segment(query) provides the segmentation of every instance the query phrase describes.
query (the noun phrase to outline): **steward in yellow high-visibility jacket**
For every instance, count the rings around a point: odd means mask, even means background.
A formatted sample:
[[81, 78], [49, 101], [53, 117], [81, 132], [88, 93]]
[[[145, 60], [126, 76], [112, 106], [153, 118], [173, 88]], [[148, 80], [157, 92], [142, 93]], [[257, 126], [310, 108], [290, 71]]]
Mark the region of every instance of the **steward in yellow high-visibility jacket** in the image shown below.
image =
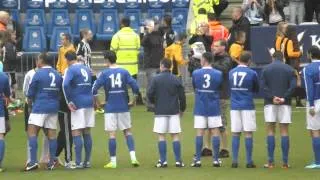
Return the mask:
[[131, 76], [134, 76], [138, 74], [138, 58], [140, 46], [140, 38], [138, 34], [134, 32], [134, 31], [130, 26], [130, 20], [124, 17], [121, 21], [121, 30], [120, 30], [113, 36], [111, 41], [110, 50], [114, 51], [116, 53], [117, 57], [117, 64], [121, 67], [125, 69], [129, 72]]
[[201, 24], [208, 24], [208, 17], [206, 12], [202, 7], [199, 11], [199, 12], [198, 16], [193, 19], [195, 20], [191, 23], [190, 28], [189, 34], [190, 33], [192, 35], [196, 34], [198, 29]]
[[198, 11], [200, 8], [204, 8], [205, 9], [207, 13], [214, 13], [213, 6], [215, 5], [219, 5], [220, 0], [193, 0], [192, 8], [194, 15], [194, 17], [197, 17], [198, 15]]

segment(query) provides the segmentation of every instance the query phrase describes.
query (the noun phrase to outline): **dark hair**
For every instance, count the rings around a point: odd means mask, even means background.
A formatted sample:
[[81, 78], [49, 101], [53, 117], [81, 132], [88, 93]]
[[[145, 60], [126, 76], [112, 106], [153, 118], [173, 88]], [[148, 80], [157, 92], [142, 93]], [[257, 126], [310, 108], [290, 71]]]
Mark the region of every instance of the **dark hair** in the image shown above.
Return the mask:
[[69, 41], [71, 41], [71, 35], [68, 33], [63, 33], [62, 36], [63, 36]]
[[211, 52], [207, 52], [203, 53], [202, 57], [209, 63], [212, 63], [214, 59], [214, 57]]
[[237, 41], [241, 38], [245, 36], [247, 34], [243, 31], [237, 31], [235, 34], [235, 38]]
[[214, 21], [218, 20], [218, 19], [215, 13], [209, 13], [207, 14], [208, 18], [209, 21]]
[[85, 28], [86, 29], [81, 29], [80, 32], [80, 40], [82, 40], [83, 39], [85, 35], [89, 33], [89, 29]]
[[287, 29], [285, 34], [287, 38], [293, 42], [293, 47], [295, 51], [298, 51], [299, 49], [299, 43], [297, 37], [296, 27], [293, 25], [289, 25], [287, 28]]
[[320, 60], [320, 49], [316, 46], [312, 46], [308, 51], [308, 53], [311, 57], [313, 59]]
[[199, 8], [198, 13], [199, 14], [207, 14], [207, 13], [206, 9], [203, 8]]
[[164, 66], [165, 68], [170, 69], [172, 65], [172, 64], [171, 60], [164, 58], [160, 61], [160, 64]]
[[131, 22], [129, 18], [127, 17], [125, 17], [121, 19], [121, 25], [123, 25], [125, 27], [129, 27]]
[[250, 61], [252, 56], [251, 53], [252, 52], [246, 51], [245, 51], [241, 53], [240, 58], [239, 57], [240, 62], [248, 64], [246, 63], [250, 63], [248, 62]]
[[38, 59], [42, 60], [42, 63], [46, 65], [52, 65], [52, 60], [49, 56], [47, 52], [41, 52], [43, 53], [39, 54]]
[[170, 27], [172, 24], [172, 17], [170, 15], [166, 14], [167, 15], [164, 15], [163, 19], [166, 24], [166, 25]]
[[68, 61], [72, 61], [77, 60], [77, 56], [75, 52], [73, 51], [68, 51], [65, 55], [66, 60]]
[[273, 59], [282, 61], [284, 58], [284, 56], [282, 52], [280, 51], [275, 51], [273, 55], [272, 54]]
[[187, 38], [187, 34], [183, 32], [181, 33], [179, 33], [176, 37], [176, 38], [178, 41], [182, 41], [182, 40]]
[[104, 59], [108, 60], [111, 64], [115, 64], [117, 60], [117, 57], [115, 52], [113, 51], [109, 51], [109, 50], [105, 52], [104, 55]]

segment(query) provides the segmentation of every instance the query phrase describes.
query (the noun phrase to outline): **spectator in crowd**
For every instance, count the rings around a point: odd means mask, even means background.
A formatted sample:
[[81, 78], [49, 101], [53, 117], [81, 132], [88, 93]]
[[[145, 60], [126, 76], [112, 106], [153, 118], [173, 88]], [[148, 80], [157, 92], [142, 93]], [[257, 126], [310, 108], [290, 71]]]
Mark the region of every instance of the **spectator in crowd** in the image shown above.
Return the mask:
[[215, 47], [214, 46], [214, 43], [221, 40], [227, 40], [229, 36], [229, 30], [224, 26], [221, 23], [217, 17], [216, 14], [212, 13], [210, 13], [208, 14], [209, 26], [209, 33], [212, 37], [213, 38], [213, 42], [211, 48]]
[[91, 30], [87, 29], [84, 29], [80, 30], [80, 39], [81, 39], [80, 43], [79, 43], [77, 48], [76, 53], [78, 57], [79, 61], [83, 62], [84, 64], [90, 68], [91, 68], [91, 48], [89, 42], [92, 40], [93, 36]]
[[65, 33], [61, 35], [61, 46], [58, 51], [58, 59], [56, 67], [57, 71], [61, 74], [64, 75], [65, 71], [66, 70], [68, 66], [67, 61], [65, 57], [65, 54], [70, 51], [75, 52], [75, 50], [74, 46], [71, 42], [71, 36], [69, 34]]
[[300, 70], [300, 57], [302, 56], [302, 52], [300, 50], [299, 43], [297, 39], [297, 35], [295, 26], [289, 25], [286, 31], [286, 37], [282, 43], [281, 47], [283, 47], [282, 52], [284, 53], [284, 57], [285, 63], [289, 65], [293, 68], [295, 69], [295, 71], [297, 78], [297, 87], [294, 92], [292, 97], [295, 97], [296, 101], [296, 107], [303, 107], [303, 103], [302, 105], [301, 100], [305, 97], [305, 93], [303, 89], [302, 87], [301, 89], [301, 79], [299, 74]]
[[[233, 24], [231, 28], [230, 29], [230, 34], [231, 34], [228, 42], [229, 46], [235, 42], [236, 40], [236, 36], [237, 32], [241, 31], [245, 32], [246, 37], [250, 38], [250, 22], [247, 17], [244, 16], [243, 11], [241, 7], [235, 7], [234, 9], [233, 7], [232, 16]], [[247, 39], [244, 44], [244, 49], [246, 50], [250, 50], [250, 41]]]
[[[117, 64], [121, 67], [127, 70], [133, 78], [137, 80], [138, 74], [138, 58], [140, 46], [140, 39], [139, 35], [135, 33], [133, 29], [130, 27], [130, 23], [131, 23], [129, 18], [126, 17], [121, 20], [121, 29], [113, 36], [111, 41], [110, 50], [114, 51], [116, 53], [117, 57]], [[137, 100], [137, 104], [143, 104], [142, 96], [140, 92], [139, 92]]]
[[199, 26], [197, 28], [196, 34], [192, 35], [192, 36], [189, 40], [189, 45], [191, 45], [197, 42], [202, 42], [205, 48], [206, 52], [211, 52], [211, 47], [213, 39], [212, 37], [209, 33], [209, 28], [208, 24], [203, 22], [204, 23], [199, 24]]
[[220, 128], [221, 140], [221, 150], [219, 155], [221, 158], [225, 158], [229, 157], [228, 145], [227, 140], [227, 133], [226, 129], [227, 125], [227, 101], [229, 98], [229, 85], [227, 80], [229, 79], [228, 74], [229, 76], [229, 72], [232, 68], [232, 60], [231, 58], [226, 51], [227, 45], [226, 41], [224, 40], [220, 40], [213, 43], [214, 44], [213, 48], [214, 58], [213, 65], [212, 63], [213, 68], [220, 70], [223, 74], [223, 78], [224, 80], [222, 83], [220, 94], [220, 109], [223, 127]]
[[280, 22], [277, 26], [276, 38], [275, 43], [275, 47], [274, 45], [275, 51], [281, 51], [281, 45], [285, 39], [286, 33], [288, 27], [288, 23], [284, 22]]
[[7, 30], [7, 24], [8, 24], [10, 20], [10, 16], [9, 13], [8, 13], [4, 11], [0, 11], [0, 31], [3, 31]]
[[238, 31], [236, 34], [236, 41], [230, 46], [229, 53], [233, 61], [233, 67], [235, 67], [237, 65], [242, 52], [244, 51], [244, 44], [246, 40], [246, 36], [245, 32], [241, 31]]
[[320, 22], [320, 1], [318, 0], [305, 0], [305, 21], [308, 22], [312, 22], [313, 20], [314, 14], [316, 14], [316, 19], [319, 24]]
[[214, 4], [213, 7], [214, 13], [215, 13], [217, 17], [221, 17], [220, 16], [224, 10], [228, 7], [229, 3], [228, 0], [219, 0], [219, 3], [218, 4]]
[[195, 34], [197, 33], [197, 28], [201, 25], [199, 24], [208, 23], [208, 19], [207, 12], [204, 8], [200, 8], [199, 11], [199, 12], [198, 16], [194, 18], [194, 20], [191, 25], [190, 30], [190, 34], [194, 35]]
[[290, 23], [297, 24], [299, 24], [303, 22], [304, 14], [304, 1], [306, 0], [290, 0], [289, 3], [290, 13], [289, 18], [290, 16]]
[[184, 33], [181, 33], [176, 36], [176, 41], [171, 45], [165, 49], [165, 58], [169, 59], [172, 63], [171, 62], [172, 66], [171, 69], [170, 69], [172, 73], [180, 78], [181, 78], [181, 75], [179, 70], [179, 66], [181, 65], [185, 65], [187, 62], [188, 61], [184, 59], [183, 52], [183, 46], [186, 41], [187, 37], [188, 36]]
[[273, 0], [266, 0], [266, 3], [264, 8], [265, 18], [266, 23], [267, 23], [270, 25], [276, 25], [280, 22], [285, 21], [285, 15], [283, 10], [284, 8], [284, 4], [281, 2], [283, 1]]
[[174, 43], [175, 39], [175, 34], [172, 28], [172, 17], [169, 15], [165, 15], [163, 18], [162, 22], [162, 26], [160, 26], [159, 30], [164, 39], [163, 46], [165, 48], [169, 47], [170, 45]]
[[214, 12], [213, 7], [214, 5], [218, 5], [220, 0], [193, 0], [192, 8], [195, 19], [199, 14], [198, 15], [199, 9], [203, 8], [207, 13], [212, 13]]
[[[152, 20], [147, 20], [146, 22], [146, 26], [145, 28], [146, 30], [141, 43], [144, 49], [144, 66], [146, 73], [147, 82], [147, 86], [149, 86], [152, 78], [155, 76], [158, 71], [160, 64], [161, 59], [164, 57], [163, 40], [164, 42], [163, 37], [160, 32], [158, 28], [158, 25]], [[152, 110], [151, 105], [148, 101], [147, 104], [148, 110]]]
[[243, 0], [242, 8], [246, 17], [247, 17], [250, 22], [251, 26], [258, 26], [262, 24], [263, 20], [263, 0]]

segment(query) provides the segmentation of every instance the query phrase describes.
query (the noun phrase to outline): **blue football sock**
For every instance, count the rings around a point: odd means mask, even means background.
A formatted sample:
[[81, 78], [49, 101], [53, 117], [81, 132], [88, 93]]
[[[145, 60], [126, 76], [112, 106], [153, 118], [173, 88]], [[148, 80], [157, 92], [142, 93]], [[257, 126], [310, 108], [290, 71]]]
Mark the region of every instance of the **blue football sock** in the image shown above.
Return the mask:
[[238, 163], [238, 157], [240, 142], [240, 136], [232, 136], [232, 156], [233, 160], [232, 158], [233, 163]]
[[29, 138], [30, 155], [30, 161], [31, 159], [30, 163], [33, 164], [37, 163], [37, 149], [38, 147], [37, 136], [32, 136], [30, 137]]
[[212, 149], [214, 150], [213, 157], [214, 161], [218, 161], [219, 157], [220, 145], [220, 137], [218, 136], [213, 136], [212, 139]]
[[73, 140], [75, 147], [76, 163], [76, 165], [80, 165], [80, 164], [82, 161], [82, 152], [83, 144], [82, 137], [80, 136], [73, 136]]
[[200, 161], [201, 157], [201, 153], [203, 145], [203, 136], [196, 136], [195, 142], [196, 156], [196, 161]]
[[160, 160], [161, 162], [165, 162], [166, 161], [167, 147], [166, 141], [159, 141], [158, 144], [158, 148], [160, 156]]
[[253, 141], [252, 137], [246, 137], [245, 140], [246, 154], [247, 164], [249, 164], [253, 163], [252, 158], [253, 145]]
[[83, 134], [84, 145], [85, 153], [85, 162], [90, 162], [91, 157], [92, 145], [92, 138], [91, 134]]
[[173, 144], [173, 149], [175, 157], [176, 162], [180, 162], [181, 160], [181, 146], [180, 141], [174, 141]]
[[4, 156], [5, 148], [5, 144], [4, 139], [0, 139], [0, 166], [1, 168], [1, 164], [3, 160]]
[[129, 150], [129, 152], [134, 151], [135, 151], [135, 147], [134, 140], [132, 135], [127, 135], [129, 136], [126, 136], [127, 145]]
[[274, 162], [274, 158], [275, 142], [275, 137], [273, 136], [267, 136], [267, 141], [268, 155], [268, 159], [269, 163], [273, 163]]
[[320, 165], [320, 137], [314, 137], [316, 138], [312, 138], [313, 149], [315, 158], [315, 164]]
[[110, 138], [109, 141], [109, 153], [110, 157], [115, 157], [116, 155], [116, 146], [117, 148], [116, 139], [114, 138]]
[[56, 158], [57, 143], [57, 139], [56, 138], [54, 139], [49, 139], [49, 147], [50, 159], [50, 163], [54, 163], [53, 162]]
[[281, 145], [283, 158], [283, 162], [284, 164], [288, 164], [288, 160], [289, 148], [289, 136], [282, 136], [281, 139]]

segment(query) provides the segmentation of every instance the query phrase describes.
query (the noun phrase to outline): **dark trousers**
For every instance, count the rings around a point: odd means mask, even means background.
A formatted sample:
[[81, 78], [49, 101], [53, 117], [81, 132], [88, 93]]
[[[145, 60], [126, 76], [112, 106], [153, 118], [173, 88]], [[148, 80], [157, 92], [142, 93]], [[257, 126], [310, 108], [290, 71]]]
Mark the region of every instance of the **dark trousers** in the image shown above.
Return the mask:
[[320, 23], [320, 1], [318, 0], [305, 0], [305, 21], [308, 22], [312, 22], [314, 13], [316, 13], [316, 18], [318, 23]]
[[66, 162], [70, 162], [72, 159], [72, 148], [73, 140], [71, 130], [71, 115], [70, 111], [66, 112], [59, 112], [58, 117], [60, 128], [60, 130], [57, 139], [57, 149], [56, 156], [57, 158], [64, 149], [65, 152], [65, 160]]

